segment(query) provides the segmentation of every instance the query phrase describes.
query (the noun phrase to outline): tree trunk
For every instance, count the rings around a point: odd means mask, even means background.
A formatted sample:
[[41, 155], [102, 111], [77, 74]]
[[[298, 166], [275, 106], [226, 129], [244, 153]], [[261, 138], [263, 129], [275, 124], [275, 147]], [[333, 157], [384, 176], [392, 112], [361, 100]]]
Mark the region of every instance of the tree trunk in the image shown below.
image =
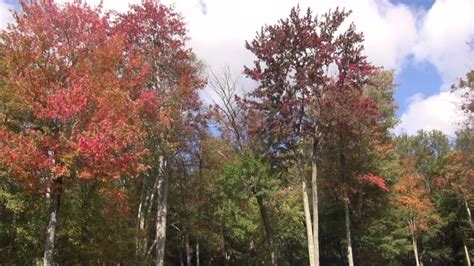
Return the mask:
[[463, 241], [463, 246], [466, 258], [466, 260], [467, 266], [471, 266], [471, 264], [470, 255], [467, 247], [464, 240]]
[[186, 260], [187, 266], [191, 266], [191, 253], [189, 241], [189, 237], [187, 233], [186, 232], [185, 239], [186, 256]]
[[156, 245], [156, 266], [163, 266], [164, 264], [165, 247], [166, 237], [166, 227], [167, 205], [168, 183], [167, 175], [164, 170], [165, 168], [165, 161], [163, 156], [160, 156], [160, 171], [159, 180], [157, 186], [158, 195], [157, 197], [156, 232], [156, 239], [155, 237]]
[[414, 253], [416, 262], [416, 266], [420, 266], [420, 263], [418, 255], [418, 251], [416, 238], [414, 233], [412, 233], [412, 240]]
[[352, 249], [351, 232], [350, 218], [349, 207], [348, 199], [346, 198], [344, 202], [345, 212], [345, 225], [346, 229], [347, 247], [347, 254], [348, 262], [349, 266], [354, 266], [353, 253]]
[[196, 252], [195, 250], [196, 254], [196, 266], [200, 266], [200, 260], [199, 247], [199, 243], [196, 243]]
[[313, 222], [313, 232], [314, 254], [314, 265], [319, 266], [319, 221], [318, 200], [317, 177], [318, 174], [317, 169], [317, 143], [316, 139], [313, 139], [312, 156], [311, 162], [312, 164], [312, 175], [311, 182], [312, 188]]
[[268, 214], [267, 209], [264, 203], [264, 200], [262, 195], [258, 195], [256, 196], [260, 211], [266, 235], [267, 241], [269, 246], [271, 258], [271, 262], [273, 266], [277, 266], [277, 256], [274, 243], [273, 232]]
[[224, 265], [229, 265], [230, 261], [230, 256], [225, 250], [223, 253], [224, 263]]
[[225, 265], [229, 265], [230, 257], [227, 252], [227, 244], [225, 232], [225, 224], [223, 224], [221, 229], [222, 241], [222, 254], [223, 264]]
[[180, 248], [179, 250], [179, 256], [180, 266], [184, 266], [184, 262], [182, 254], [182, 250]]
[[143, 264], [145, 259], [146, 253], [147, 244], [146, 244], [145, 221], [145, 211], [144, 213], [145, 205], [145, 196], [144, 198], [145, 190], [145, 184], [143, 184], [141, 194], [139, 207], [137, 213], [137, 226], [135, 251], [136, 259], [136, 264]]
[[[474, 230], [474, 224], [472, 220], [472, 216], [471, 211], [469, 207], [468, 201], [465, 199], [464, 198], [465, 208], [466, 206], [466, 211], [468, 215], [468, 221], [471, 227], [471, 230]], [[471, 263], [469, 251], [465, 243], [465, 241], [463, 241], [463, 245], [466, 258], [466, 261], [468, 266], [471, 266]]]
[[471, 211], [469, 207], [468, 201], [466, 200], [464, 200], [465, 205], [468, 216], [468, 221], [470, 225], [472, 230], [474, 230], [474, 225], [472, 219]]
[[[344, 190], [344, 197], [343, 202], [344, 200], [345, 223], [346, 234], [347, 248], [347, 258], [349, 266], [353, 266], [354, 265], [352, 245], [350, 222], [349, 201], [349, 197], [346, 190]], [[346, 164], [346, 159], [344, 151], [345, 144], [344, 146], [343, 138], [340, 135], [340, 169], [341, 181], [347, 185]]]
[[315, 266], [314, 247], [314, 243], [312, 225], [311, 218], [307, 188], [306, 181], [304, 177], [302, 179], [302, 188], [303, 204], [304, 208], [305, 220], [307, 232], [308, 250], [310, 266]]
[[60, 207], [60, 201], [62, 193], [62, 178], [57, 178], [59, 179], [53, 181], [53, 186], [51, 189], [51, 199], [50, 212], [45, 241], [45, 245], [43, 261], [43, 266], [52, 266], [53, 264], [54, 247], [55, 239], [55, 235], [57, 227], [58, 221], [58, 214]]

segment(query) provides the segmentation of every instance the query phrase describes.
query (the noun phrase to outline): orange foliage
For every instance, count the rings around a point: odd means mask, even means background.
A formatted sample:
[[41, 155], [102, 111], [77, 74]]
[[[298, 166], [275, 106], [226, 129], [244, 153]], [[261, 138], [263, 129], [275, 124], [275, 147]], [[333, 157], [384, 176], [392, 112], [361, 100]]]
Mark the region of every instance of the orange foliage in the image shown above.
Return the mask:
[[414, 233], [427, 231], [431, 222], [435, 221], [439, 218], [434, 213], [434, 207], [429, 196], [429, 191], [426, 185], [425, 179], [420, 175], [416, 173], [413, 160], [411, 158], [403, 161], [403, 171], [393, 189], [394, 193], [394, 204], [406, 213], [407, 224], [410, 232]]

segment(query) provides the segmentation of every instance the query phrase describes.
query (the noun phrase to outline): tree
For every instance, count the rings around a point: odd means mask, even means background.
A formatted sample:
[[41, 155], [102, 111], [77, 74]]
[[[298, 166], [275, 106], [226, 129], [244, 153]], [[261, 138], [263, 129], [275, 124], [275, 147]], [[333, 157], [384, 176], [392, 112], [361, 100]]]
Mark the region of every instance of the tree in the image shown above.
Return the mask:
[[[456, 150], [450, 153], [445, 156], [445, 172], [438, 180], [442, 190], [450, 195], [454, 195], [463, 202], [467, 216], [467, 221], [470, 226], [470, 231], [474, 232], [474, 226], [472, 219], [470, 204], [472, 204], [473, 192], [470, 184], [473, 182], [474, 150], [474, 71], [473, 69], [466, 74], [465, 78], [460, 79], [458, 83], [452, 86], [452, 91], [459, 94], [462, 100], [460, 107], [460, 111], [465, 115], [465, 119], [461, 122], [460, 127], [456, 132]], [[463, 243], [467, 264], [470, 265], [471, 261], [467, 243], [468, 233], [464, 232]]]
[[[240, 153], [242, 158], [248, 158], [248, 156], [256, 156], [262, 150], [266, 151], [266, 147], [258, 140], [259, 136], [259, 130], [252, 129], [259, 123], [258, 115], [255, 115], [255, 111], [245, 105], [245, 101], [237, 95], [239, 82], [238, 78], [232, 76], [229, 68], [225, 68], [221, 77], [212, 72], [210, 73], [209, 84], [218, 99], [213, 99], [215, 104], [214, 108], [215, 110], [214, 115], [220, 126], [220, 130], [222, 135], [231, 142], [236, 152]], [[278, 260], [273, 230], [265, 202], [266, 193], [261, 192], [262, 186], [253, 182], [246, 182], [253, 194], [256, 196], [269, 249], [272, 265], [278, 265]], [[253, 180], [258, 179], [273, 178], [275, 177], [260, 171], [256, 174], [264, 174], [263, 176], [253, 177], [248, 175], [245, 177]], [[270, 179], [265, 182], [271, 182]]]
[[447, 136], [441, 132], [436, 130], [429, 131], [421, 130], [414, 136], [403, 135], [398, 137], [397, 140], [396, 153], [402, 158], [409, 156], [413, 157], [416, 169], [425, 180], [428, 189], [431, 191], [435, 178], [442, 174], [441, 173], [443, 168], [443, 158], [449, 151], [451, 147]]
[[[143, 1], [142, 5], [132, 5], [127, 13], [119, 14], [115, 27], [116, 32], [124, 35], [126, 43], [132, 46], [136, 51], [142, 55], [149, 68], [146, 78], [146, 85], [150, 96], [160, 99], [159, 104], [154, 103], [153, 107], [144, 119], [148, 136], [145, 144], [150, 151], [150, 156], [146, 159], [151, 168], [143, 177], [143, 197], [139, 204], [138, 222], [137, 256], [138, 263], [142, 263], [150, 246], [155, 247], [156, 265], [163, 265], [165, 252], [167, 204], [169, 181], [169, 177], [174, 157], [180, 155], [180, 149], [186, 145], [187, 137], [195, 126], [202, 122], [199, 118], [200, 103], [198, 94], [198, 90], [204, 86], [205, 82], [200, 76], [201, 66], [190, 49], [186, 48], [185, 43], [187, 39], [185, 25], [181, 16], [171, 8], [154, 1]], [[141, 233], [147, 231], [145, 227], [146, 221], [149, 217], [147, 213], [153, 204], [156, 199], [156, 217], [154, 242], [150, 244], [140, 236], [147, 236]]]
[[344, 205], [346, 237], [347, 245], [347, 258], [349, 265], [354, 265], [351, 233], [350, 206], [354, 198], [361, 197], [373, 186], [377, 187], [383, 191], [387, 192], [388, 188], [383, 178], [373, 173], [376, 169], [375, 163], [379, 153], [378, 148], [383, 142], [388, 130], [383, 114], [379, 113], [377, 103], [371, 98], [365, 95], [362, 89], [342, 86], [328, 91], [325, 98], [322, 102], [327, 111], [320, 117], [321, 125], [327, 125], [320, 128], [323, 135], [320, 144], [322, 148], [327, 150], [325, 156], [328, 173], [331, 177], [330, 188], [334, 191], [335, 197], [341, 200]]
[[446, 156], [448, 161], [447, 165], [450, 167], [447, 171], [447, 179], [455, 182], [450, 182], [455, 193], [462, 196], [464, 200], [472, 229], [474, 230], [474, 226], [472, 220], [468, 202], [472, 197], [472, 191], [469, 190], [469, 185], [466, 185], [472, 181], [473, 175], [472, 169], [474, 162], [474, 143], [473, 139], [474, 108], [474, 70], [470, 70], [466, 75], [466, 79], [460, 79], [458, 84], [452, 86], [452, 90], [457, 91], [462, 91], [462, 103], [460, 107], [461, 111], [465, 113], [466, 117], [462, 128], [456, 132], [457, 137], [456, 146], [460, 152], [450, 154], [450, 156]]
[[458, 83], [452, 86], [452, 92], [460, 92], [461, 96], [462, 96], [462, 100], [460, 108], [467, 116], [464, 122], [464, 126], [472, 130], [473, 125], [474, 121], [474, 115], [473, 117], [474, 111], [474, 70], [470, 70], [466, 75], [464, 79], [460, 78]]
[[472, 221], [471, 213], [468, 202], [472, 201], [474, 194], [473, 189], [471, 185], [474, 180], [474, 172], [471, 166], [472, 164], [469, 157], [463, 156], [462, 152], [456, 151], [452, 151], [446, 155], [444, 159], [446, 166], [445, 171], [445, 175], [437, 179], [437, 185], [449, 193], [450, 193], [461, 199], [466, 208], [466, 213], [468, 217], [468, 222], [474, 231], [474, 225]]
[[429, 190], [423, 177], [416, 172], [413, 159], [413, 158], [402, 161], [402, 173], [394, 187], [394, 204], [403, 211], [408, 230], [411, 235], [414, 254], [417, 266], [422, 264], [419, 257], [417, 240], [420, 234], [427, 231], [430, 225], [438, 219], [437, 215], [434, 212], [434, 207], [429, 197]]
[[[396, 138], [396, 144], [395, 154], [399, 157], [399, 162], [405, 158], [412, 158], [416, 172], [424, 182], [434, 209], [441, 218], [431, 226], [429, 230], [422, 234], [419, 240], [421, 244], [419, 247], [420, 260], [425, 260], [430, 262], [447, 263], [448, 261], [455, 260], [462, 249], [463, 235], [462, 230], [464, 218], [464, 204], [460, 206], [461, 200], [449, 192], [449, 186], [445, 179], [447, 169], [451, 168], [451, 163], [455, 163], [455, 160], [449, 162], [446, 158], [451, 152], [452, 148], [447, 136], [438, 131], [419, 131], [415, 136], [407, 136], [403, 135]], [[449, 241], [443, 238], [446, 234], [451, 236]]]
[[[335, 90], [342, 93], [347, 89], [360, 91], [370, 75], [373, 69], [362, 54], [363, 48], [361, 44], [363, 40], [362, 34], [356, 32], [353, 23], [339, 34], [340, 26], [350, 13], [337, 9], [320, 17], [314, 16], [309, 8], [305, 15], [300, 15], [300, 8], [292, 8], [289, 18], [281, 20], [275, 25], [263, 27], [254, 40], [245, 45], [257, 58], [254, 66], [245, 68], [246, 75], [260, 84], [252, 95], [256, 99], [253, 103], [254, 107], [260, 111], [268, 131], [268, 141], [276, 152], [289, 152], [299, 166], [302, 185], [308, 240], [308, 249], [311, 265], [319, 265], [319, 227], [317, 185], [317, 159], [322, 126], [320, 118], [325, 113], [330, 102], [323, 103], [326, 99], [328, 92]], [[311, 181], [312, 189], [313, 221], [311, 221], [306, 185], [306, 179], [303, 175], [305, 158], [304, 145], [310, 143], [310, 153], [312, 173]]]
[[[389, 130], [396, 122], [393, 98], [394, 91], [393, 72], [381, 70], [371, 77], [361, 91], [346, 89], [346, 93], [328, 93], [326, 98], [328, 102], [332, 103], [330, 110], [322, 118], [328, 126], [324, 128], [321, 146], [320, 172], [325, 178], [322, 184], [322, 189], [334, 203], [326, 205], [323, 212], [339, 216], [328, 218], [332, 220], [339, 219], [344, 222], [337, 224], [345, 228], [344, 244], [347, 248], [345, 261], [341, 254], [338, 259], [351, 265], [356, 264], [358, 260], [365, 263], [380, 264], [381, 262], [369, 262], [368, 254], [367, 245], [377, 246], [373, 243], [363, 243], [371, 231], [367, 225], [375, 221], [380, 213], [389, 194], [389, 187], [385, 180], [389, 181], [393, 176], [392, 140]], [[344, 230], [334, 230], [333, 234], [337, 235], [336, 239]], [[330, 233], [326, 232], [322, 234], [327, 238]]]
[[23, 5], [23, 12], [15, 14], [16, 23], [1, 33], [0, 53], [4, 55], [1, 82], [5, 84], [0, 93], [3, 119], [0, 128], [1, 163], [11, 175], [28, 190], [39, 191], [50, 200], [50, 210], [44, 249], [44, 265], [53, 265], [54, 243], [61, 197], [67, 190], [67, 179], [91, 180], [96, 179], [105, 182], [127, 176], [134, 176], [144, 170], [141, 159], [146, 153], [146, 149], [142, 144], [144, 133], [140, 117], [141, 113], [147, 110], [150, 98], [142, 86], [147, 67], [140, 55], [130, 51], [122, 35], [113, 33], [108, 15], [102, 13], [100, 8], [93, 9], [80, 1], [60, 7], [52, 1], [45, 1], [40, 4]]
[[[263, 222], [268, 248], [270, 249], [272, 266], [273, 265], [277, 264], [277, 258], [274, 240], [274, 235], [272, 227], [268, 226], [270, 222], [270, 218], [267, 207], [263, 203], [264, 196], [268, 196], [272, 192], [276, 190], [278, 184], [277, 178], [271, 176], [271, 172], [268, 163], [264, 162], [262, 158], [256, 157], [253, 154], [243, 153], [235, 163], [227, 165], [222, 176], [218, 181], [222, 191], [231, 195], [240, 195], [241, 200], [245, 200], [249, 201], [253, 196], [256, 199], [261, 218]], [[226, 230], [232, 230], [232, 228], [226, 228]], [[234, 215], [223, 215], [232, 217]], [[225, 210], [230, 208], [224, 208]]]
[[443, 175], [436, 179], [436, 185], [442, 192], [447, 194], [448, 197], [453, 197], [460, 201], [463, 206], [464, 204], [465, 212], [463, 219], [467, 222], [470, 228], [461, 233], [463, 236], [463, 243], [467, 264], [470, 265], [470, 257], [466, 241], [469, 237], [469, 231], [474, 231], [474, 224], [472, 220], [472, 216], [470, 207], [470, 203], [474, 198], [474, 190], [471, 184], [474, 182], [474, 171], [472, 167], [473, 163], [472, 158], [463, 154], [459, 151], [452, 151], [445, 156], [445, 167]]
[[241, 100], [238, 95], [240, 82], [238, 76], [234, 76], [231, 72], [229, 67], [225, 67], [221, 74], [217, 74], [212, 71], [210, 71], [208, 79], [209, 85], [215, 97], [210, 96], [214, 104], [213, 108], [215, 120], [219, 123], [220, 127], [219, 129], [220, 133], [232, 143], [235, 150], [241, 151], [249, 141], [249, 137], [246, 128], [246, 121], [244, 120], [245, 112], [245, 105], [241, 104]]

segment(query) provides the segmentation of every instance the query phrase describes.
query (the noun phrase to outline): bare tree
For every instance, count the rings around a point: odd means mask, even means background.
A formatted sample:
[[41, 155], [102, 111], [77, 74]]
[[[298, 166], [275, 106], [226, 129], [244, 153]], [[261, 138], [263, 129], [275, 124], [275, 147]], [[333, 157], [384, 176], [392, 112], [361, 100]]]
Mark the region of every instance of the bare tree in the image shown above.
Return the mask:
[[[231, 135], [230, 138], [234, 146], [235, 152], [242, 152], [245, 145], [249, 143], [248, 134], [246, 131], [246, 122], [244, 118], [245, 111], [243, 106], [237, 101], [238, 97], [237, 93], [244, 91], [241, 85], [241, 80], [237, 75], [233, 75], [229, 67], [228, 66], [223, 69], [221, 76], [211, 70], [209, 73], [208, 81], [213, 93], [215, 93], [215, 97], [211, 97], [217, 112], [218, 121], [222, 126], [222, 130]], [[257, 199], [268, 246], [269, 246], [272, 265], [277, 265], [277, 255], [274, 240], [273, 232], [267, 208], [265, 204], [263, 195], [254, 190], [254, 193]]]

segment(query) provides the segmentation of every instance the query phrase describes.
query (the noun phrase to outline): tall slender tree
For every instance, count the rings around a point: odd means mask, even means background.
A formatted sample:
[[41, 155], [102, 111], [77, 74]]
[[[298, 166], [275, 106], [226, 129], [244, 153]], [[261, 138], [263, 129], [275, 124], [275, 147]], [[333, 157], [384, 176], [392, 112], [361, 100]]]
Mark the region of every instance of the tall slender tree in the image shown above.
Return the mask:
[[[190, 49], [186, 48], [185, 42], [187, 41], [186, 30], [182, 17], [171, 8], [155, 1], [146, 0], [140, 5], [132, 5], [127, 13], [119, 14], [114, 29], [119, 33], [124, 35], [125, 41], [141, 54], [147, 63], [149, 70], [146, 80], [148, 93], [161, 100], [159, 105], [155, 104], [153, 108], [144, 119], [148, 136], [146, 144], [151, 153], [148, 162], [151, 167], [149, 172], [144, 176], [143, 185], [144, 192], [139, 207], [138, 232], [146, 231], [144, 219], [149, 219], [147, 211], [156, 203], [155, 232], [155, 240], [151, 243], [142, 238], [138, 238], [137, 253], [140, 261], [144, 259], [150, 246], [155, 247], [156, 259], [156, 265], [163, 265], [165, 253], [167, 205], [169, 178], [174, 157], [179, 155], [180, 147], [185, 146], [186, 137], [193, 126], [199, 123], [196, 115], [200, 105], [198, 90], [203, 87], [205, 83], [200, 74], [201, 66]], [[147, 236], [140, 233], [139, 236]]]
[[[341, 93], [346, 93], [346, 90], [361, 90], [374, 69], [362, 54], [363, 50], [363, 36], [356, 31], [353, 23], [345, 30], [341, 26], [350, 13], [338, 9], [329, 12], [320, 17], [313, 15], [309, 8], [302, 16], [299, 6], [292, 9], [289, 18], [280, 20], [276, 25], [263, 27], [254, 40], [245, 45], [256, 57], [253, 67], [245, 67], [246, 75], [260, 83], [252, 95], [255, 99], [253, 104], [261, 113], [269, 135], [268, 141], [276, 152], [289, 152], [299, 166], [301, 178], [308, 239], [308, 250], [311, 265], [319, 265], [319, 236], [318, 195], [318, 169], [317, 164], [319, 147], [322, 131], [321, 116], [331, 110], [331, 102], [325, 103], [329, 92], [336, 89]], [[304, 173], [304, 158], [310, 158], [311, 166], [311, 181], [313, 216], [312, 223], [306, 189], [307, 185]], [[305, 147], [310, 144], [310, 151], [305, 153]]]
[[414, 158], [407, 158], [401, 161], [402, 165], [402, 172], [397, 182], [394, 187], [394, 197], [393, 202], [403, 213], [407, 228], [412, 238], [412, 243], [415, 260], [417, 266], [423, 265], [419, 252], [418, 243], [420, 235], [428, 230], [430, 225], [438, 219], [438, 216], [436, 215], [434, 206], [429, 196], [429, 189], [423, 177], [416, 172]]

